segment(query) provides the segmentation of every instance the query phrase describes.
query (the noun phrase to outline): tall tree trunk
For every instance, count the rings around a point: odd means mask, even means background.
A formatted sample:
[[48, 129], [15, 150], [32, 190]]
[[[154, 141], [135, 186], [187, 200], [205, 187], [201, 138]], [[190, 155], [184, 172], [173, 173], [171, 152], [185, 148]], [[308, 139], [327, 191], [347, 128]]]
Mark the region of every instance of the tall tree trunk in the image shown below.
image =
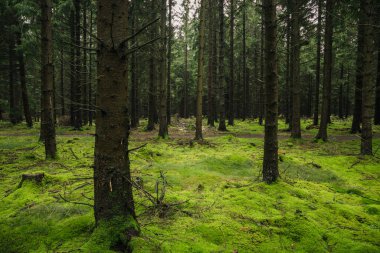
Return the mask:
[[[291, 84], [290, 76], [291, 78], [290, 72], [290, 68], [291, 48], [291, 33], [290, 16], [290, 12], [289, 8], [288, 8], [286, 16], [286, 61], [285, 88], [285, 122], [286, 124], [290, 124], [290, 117], [291, 113], [290, 106], [290, 89]], [[289, 4], [286, 5], [289, 6]]]
[[[137, 53], [136, 51], [132, 53], [131, 66], [131, 82], [132, 80], [131, 87], [131, 127], [134, 128], [138, 127], [139, 123], [138, 108], [138, 99], [137, 95], [138, 87], [137, 63]], [[132, 15], [131, 20], [131, 29], [133, 35], [137, 32], [136, 23], [136, 18], [138, 9], [137, 5], [139, 0], [135, 0], [131, 2], [131, 10], [132, 8], [131, 15]], [[136, 45], [136, 37], [135, 35], [132, 39], [132, 45]]]
[[53, 88], [54, 77], [53, 56], [52, 24], [52, 4], [51, 0], [40, 0], [41, 14], [41, 66], [42, 64], [41, 87], [42, 94], [41, 103], [41, 136], [43, 139], [45, 146], [45, 154], [47, 159], [54, 159], [56, 156], [56, 141], [55, 130], [53, 96], [54, 91]]
[[[158, 75], [157, 77], [157, 57], [158, 51], [155, 44], [151, 48], [149, 66], [149, 81], [148, 104], [148, 123], [146, 129], [147, 131], [151, 131], [155, 129], [156, 118], [157, 114], [157, 100], [156, 102], [157, 96], [156, 91]], [[151, 0], [152, 20], [156, 18], [157, 7], [156, 0]], [[154, 39], [158, 34], [158, 25], [155, 25], [151, 35], [151, 39]]]
[[[234, 18], [235, 13], [234, 6], [235, 5], [234, 0], [230, 0], [230, 44], [229, 67], [230, 72], [228, 90], [228, 125], [234, 125], [234, 71], [235, 73], [234, 64], [234, 28], [235, 30], [234, 24], [235, 16]], [[243, 13], [244, 13], [243, 20], [244, 18], [243, 24], [244, 30], [245, 28], [245, 8], [244, 6]], [[245, 43], [245, 35], [243, 30], [243, 35], [244, 45]]]
[[339, 96], [338, 111], [338, 115], [340, 119], [343, 119], [343, 102], [344, 104], [343, 97], [343, 92], [344, 74], [344, 66], [345, 65], [341, 64], [340, 80], [339, 89]]
[[19, 90], [16, 84], [15, 76], [16, 72], [15, 55], [15, 41], [13, 37], [14, 36], [10, 36], [12, 37], [9, 42], [9, 99], [10, 113], [9, 117], [12, 124], [17, 124], [21, 122], [21, 113], [19, 105], [19, 94], [18, 92]]
[[167, 19], [167, 0], [161, 0], [161, 17], [160, 22], [161, 20], [160, 29], [161, 38], [160, 49], [160, 83], [159, 92], [160, 96], [159, 109], [159, 136], [165, 139], [168, 135], [167, 109], [167, 23], [166, 25]]
[[138, 228], [136, 223], [130, 170], [130, 163], [128, 149], [130, 130], [128, 100], [128, 75], [127, 56], [122, 52], [126, 50], [123, 40], [127, 39], [128, 9], [128, 0], [97, 0], [97, 37], [105, 44], [99, 47], [97, 74], [98, 78], [97, 93], [96, 135], [95, 146], [94, 189], [94, 213], [97, 226], [103, 221], [102, 226], [108, 222], [128, 225], [118, 233], [118, 238], [111, 247], [117, 246], [122, 252], [131, 250], [128, 244], [132, 236], [137, 234]]
[[219, 45], [219, 123], [218, 130], [221, 131], [226, 131], [225, 114], [225, 82], [224, 57], [225, 40], [224, 29], [225, 29], [224, 24], [225, 24], [224, 19], [224, 2], [223, 0], [219, 0], [219, 7], [218, 5], [219, 11]]
[[61, 47], [60, 52], [60, 96], [61, 112], [61, 116], [64, 116], [66, 112], [65, 111], [65, 100], [64, 79], [64, 56], [63, 47]]
[[[30, 128], [34, 125], [33, 124], [32, 118], [30, 110], [29, 100], [26, 83], [26, 74], [25, 65], [24, 54], [21, 48], [18, 52], [19, 71], [20, 75], [20, 80], [21, 90], [23, 105], [24, 113], [26, 122], [28, 127]], [[19, 46], [22, 46], [21, 37], [21, 33], [17, 33], [17, 42]]]
[[72, 127], [75, 127], [75, 115], [76, 117], [75, 109], [76, 111], [75, 102], [75, 87], [76, 83], [75, 78], [76, 77], [75, 70], [75, 14], [74, 10], [70, 10], [70, 40], [71, 44], [70, 49], [70, 123]]
[[[265, 115], [265, 100], [264, 81], [264, 57], [265, 59], [264, 52], [264, 45], [265, 41], [264, 38], [265, 34], [264, 23], [264, 13], [262, 10], [261, 19], [261, 46], [260, 51], [261, 49], [260, 58], [260, 84], [260, 89], [259, 94], [260, 100], [259, 105], [260, 103], [259, 116], [259, 125], [262, 125]], [[264, 1], [265, 0], [261, 1], [264, 2]]]
[[[90, 51], [89, 58], [89, 64], [88, 91], [88, 101], [89, 115], [88, 113], [89, 121], [89, 125], [92, 126], [93, 124], [93, 114], [94, 106], [91, 104], [93, 103], [92, 100], [93, 95], [92, 94], [92, 82], [93, 78], [92, 71], [93, 55]], [[91, 8], [90, 15], [90, 34], [92, 34], [93, 30], [93, 12]], [[91, 49], [93, 48], [92, 37], [91, 35], [89, 38], [89, 46]]]
[[316, 56], [317, 54], [316, 65], [316, 79], [314, 107], [314, 114], [313, 125], [317, 126], [319, 121], [319, 111], [320, 83], [320, 79], [321, 59], [321, 43], [322, 23], [322, 4], [323, 0], [318, 0], [318, 13], [317, 34], [317, 51]]
[[182, 102], [182, 115], [185, 119], [189, 117], [188, 100], [188, 92], [189, 80], [188, 59], [188, 41], [189, 11], [189, 0], [184, 0], [183, 3], [185, 15], [184, 18], [184, 39], [185, 43], [184, 47], [185, 51], [184, 62], [185, 67], [184, 72], [184, 82]]
[[353, 118], [351, 129], [351, 133], [354, 134], [361, 132], [362, 114], [361, 116], [362, 110], [362, 89], [363, 75], [362, 77], [363, 71], [363, 60], [364, 62], [363, 55], [359, 52], [363, 49], [364, 39], [364, 25], [363, 27], [364, 19], [363, 21], [364, 16], [360, 14], [358, 24], [358, 31], [357, 40], [358, 42], [357, 47], [356, 70], [355, 93], [354, 107]]
[[199, 35], [199, 41], [198, 64], [198, 70], [197, 91], [196, 114], [196, 127], [195, 140], [199, 140], [203, 139], [202, 132], [202, 118], [203, 114], [202, 112], [203, 107], [202, 105], [203, 97], [204, 75], [204, 58], [205, 52], [204, 54], [205, 48], [205, 22], [206, 4], [206, 0], [201, 0], [200, 12]]
[[77, 131], [78, 130], [82, 127], [82, 111], [81, 109], [82, 105], [81, 96], [82, 90], [81, 92], [82, 87], [81, 76], [81, 58], [80, 37], [81, 37], [80, 30], [80, 15], [81, 9], [80, 11], [81, 0], [76, 0], [74, 1], [75, 13], [75, 49], [75, 84], [74, 91], [75, 89], [74, 99], [75, 97], [74, 104], [74, 116], [75, 114], [74, 127]]
[[301, 9], [301, 5], [300, 0], [291, 1], [291, 9], [292, 13], [291, 22], [291, 40], [292, 44], [291, 48], [292, 56], [291, 67], [292, 75], [291, 73], [292, 89], [292, 117], [291, 138], [301, 138], [301, 129], [300, 108], [301, 110], [300, 97], [301, 90], [300, 83], [300, 47], [301, 49], [300, 40], [300, 20], [301, 16], [300, 13]]
[[216, 79], [217, 79], [216, 75], [217, 70], [216, 68], [217, 62], [216, 64], [217, 58], [217, 39], [215, 25], [216, 27], [216, 17], [215, 13], [214, 6], [211, 0], [208, 0], [208, 13], [209, 17], [208, 21], [209, 21], [208, 33], [209, 37], [208, 42], [208, 125], [213, 126], [215, 125], [216, 113], [216, 107], [215, 105], [216, 101], [215, 97]]
[[83, 48], [84, 48], [82, 52], [83, 54], [83, 60], [82, 79], [81, 93], [82, 101], [81, 99], [82, 107], [82, 113], [83, 125], [88, 125], [88, 117], [89, 119], [88, 112], [89, 111], [88, 104], [88, 82], [87, 78], [88, 72], [87, 51], [87, 46], [88, 48], [87, 41], [87, 5], [86, 1], [82, 1], [83, 9], [83, 28], [84, 26], [83, 33]]
[[246, 53], [247, 55], [246, 38], [246, 11], [247, 13], [246, 6], [246, 2], [247, 1], [243, 0], [243, 21], [242, 19], [243, 25], [243, 32], [242, 36], [243, 42], [242, 40], [243, 52], [243, 56], [242, 54], [243, 60], [243, 67], [242, 65], [243, 71], [243, 82], [244, 98], [244, 102], [243, 119], [245, 119], [249, 113], [249, 88], [247, 78], [247, 58]]
[[322, 110], [320, 126], [319, 131], [316, 137], [317, 139], [321, 139], [326, 142], [328, 138], [327, 133], [327, 128], [329, 121], [329, 112], [331, 100], [331, 93], [332, 87], [331, 89], [332, 75], [332, 60], [333, 54], [332, 56], [333, 33], [333, 11], [335, 0], [327, 0], [326, 5], [326, 16], [325, 33], [325, 37], [324, 42], [325, 40], [324, 51], [324, 65], [323, 88], [323, 95]]
[[265, 26], [265, 73], [266, 95], [266, 110], [265, 131], [264, 150], [263, 173], [263, 180], [268, 183], [276, 181], [279, 175], [278, 164], [278, 139], [277, 135], [278, 129], [278, 88], [277, 65], [277, 59], [276, 38], [277, 34], [276, 21], [276, 6], [274, 0], [265, 0], [263, 3], [263, 7]]
[[375, 125], [380, 125], [380, 5], [378, 5], [377, 8], [377, 15], [376, 13], [377, 19], [377, 30], [376, 28], [377, 36], [377, 66], [376, 85], [376, 96], [374, 122]]
[[374, 112], [373, 110], [375, 106], [375, 96], [376, 86], [375, 82], [374, 61], [375, 60], [374, 53], [375, 47], [374, 40], [375, 42], [374, 28], [375, 24], [374, 20], [375, 10], [374, 0], [361, 0], [361, 5], [360, 16], [362, 16], [363, 23], [358, 24], [363, 26], [363, 47], [358, 53], [362, 54], [363, 63], [362, 74], [362, 122], [361, 145], [361, 155], [372, 155], [372, 137], [373, 139], [372, 123]]
[[167, 71], [167, 120], [169, 126], [171, 123], [171, 75], [172, 55], [173, 32], [172, 19], [172, 14], [173, 0], [169, 0], [169, 4], [168, 29], [168, 53], [167, 62], [168, 62]]

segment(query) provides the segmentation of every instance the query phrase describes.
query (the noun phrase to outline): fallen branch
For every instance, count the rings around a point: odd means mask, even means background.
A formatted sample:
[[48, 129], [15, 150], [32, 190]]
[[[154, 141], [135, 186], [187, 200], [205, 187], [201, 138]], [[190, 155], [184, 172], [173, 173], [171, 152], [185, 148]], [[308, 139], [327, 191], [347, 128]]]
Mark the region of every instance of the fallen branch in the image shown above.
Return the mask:
[[148, 144], [146, 143], [138, 147], [128, 150], [128, 153], [138, 150], [146, 146]]
[[77, 159], [75, 160], [79, 160], [79, 158], [74, 152], [72, 148], [70, 147], [69, 149], [74, 157]]
[[74, 204], [82, 205], [91, 206], [89, 207], [93, 207], [95, 206], [87, 203], [80, 202], [70, 201], [65, 198], [60, 194], [59, 193], [59, 197], [66, 202]]

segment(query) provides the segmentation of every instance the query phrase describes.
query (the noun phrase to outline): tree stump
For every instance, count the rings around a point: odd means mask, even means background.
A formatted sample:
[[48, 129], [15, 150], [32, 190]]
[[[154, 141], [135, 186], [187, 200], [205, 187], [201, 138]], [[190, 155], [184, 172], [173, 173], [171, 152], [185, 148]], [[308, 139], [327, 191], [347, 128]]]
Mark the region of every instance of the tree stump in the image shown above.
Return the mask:
[[40, 173], [36, 174], [24, 174], [23, 173], [22, 178], [18, 186], [18, 188], [21, 188], [24, 181], [33, 181], [37, 183], [37, 184], [41, 184], [44, 177], [44, 173]]

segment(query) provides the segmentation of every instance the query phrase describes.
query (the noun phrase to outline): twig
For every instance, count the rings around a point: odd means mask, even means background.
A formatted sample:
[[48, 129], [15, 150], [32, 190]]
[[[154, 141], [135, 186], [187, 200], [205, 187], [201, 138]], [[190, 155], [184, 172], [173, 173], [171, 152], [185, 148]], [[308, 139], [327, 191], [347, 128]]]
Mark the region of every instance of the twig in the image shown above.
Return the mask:
[[74, 157], [78, 160], [79, 160], [79, 157], [76, 155], [71, 147], [69, 147], [69, 149]]
[[66, 202], [74, 204], [82, 205], [91, 206], [89, 207], [93, 207], [95, 206], [87, 203], [80, 202], [70, 201], [65, 198], [60, 194], [57, 194], [61, 197], [60, 198]]
[[138, 147], [128, 150], [128, 153], [138, 150], [146, 146], [148, 144], [146, 143]]

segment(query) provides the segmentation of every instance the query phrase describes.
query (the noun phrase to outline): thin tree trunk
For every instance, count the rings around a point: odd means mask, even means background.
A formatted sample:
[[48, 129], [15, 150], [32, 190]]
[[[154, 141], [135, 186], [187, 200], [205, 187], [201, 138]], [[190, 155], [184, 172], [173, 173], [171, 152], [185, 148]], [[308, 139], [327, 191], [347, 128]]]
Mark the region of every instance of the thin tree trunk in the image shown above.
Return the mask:
[[[137, 52], [133, 52], [132, 54], [131, 65], [131, 82], [132, 80], [131, 87], [131, 127], [134, 128], [138, 127], [139, 123], [139, 119], [137, 109], [138, 111], [138, 100], [137, 95], [138, 85], [137, 64]], [[131, 29], [133, 35], [137, 32], [136, 23], [136, 18], [138, 7], [137, 9], [138, 0], [134, 0], [131, 4], [132, 11], [131, 12], [132, 17], [131, 18]], [[133, 37], [132, 41], [132, 45], [136, 45], [136, 37]]]
[[102, 225], [115, 223], [126, 226], [110, 247], [118, 246], [121, 252], [130, 252], [129, 242], [131, 237], [138, 234], [138, 226], [135, 220], [135, 214], [130, 169], [130, 163], [128, 150], [130, 121], [128, 109], [128, 74], [127, 57], [122, 52], [126, 49], [123, 40], [127, 39], [128, 9], [128, 1], [122, 0], [97, 0], [97, 37], [106, 44], [99, 48], [97, 74], [98, 80], [96, 101], [98, 110], [96, 118], [95, 160], [94, 175], [94, 213], [97, 226], [103, 221]]
[[167, 73], [167, 119], [168, 125], [172, 124], [171, 123], [171, 77], [172, 53], [173, 33], [172, 18], [172, 14], [173, 0], [169, 0], [169, 4], [168, 31], [168, 55], [167, 60], [168, 62]]
[[[158, 51], [155, 44], [151, 48], [149, 66], [149, 81], [148, 104], [148, 123], [146, 129], [147, 131], [151, 131], [155, 129], [155, 127], [157, 112], [156, 108], [157, 104], [156, 97], [157, 99], [156, 89], [158, 76], [157, 78], [157, 70], [156, 63], [157, 63], [156, 59]], [[151, 0], [152, 18], [152, 19], [156, 18], [156, 14], [157, 8], [156, 0]], [[151, 39], [154, 39], [158, 34], [158, 33], [157, 29], [158, 25], [155, 25], [153, 30], [152, 31]]]
[[160, 22], [161, 20], [160, 29], [161, 38], [160, 51], [160, 85], [159, 92], [160, 96], [159, 111], [159, 136], [165, 139], [168, 135], [167, 109], [167, 50], [167, 23], [166, 25], [167, 17], [167, 0], [161, 0], [161, 17]]
[[70, 10], [70, 40], [71, 44], [70, 49], [70, 123], [73, 128], [75, 125], [75, 115], [76, 117], [75, 111], [76, 107], [75, 106], [75, 83], [76, 85], [75, 76], [76, 78], [75, 71], [75, 14], [74, 10]]
[[216, 78], [217, 52], [217, 39], [215, 25], [216, 27], [216, 17], [215, 13], [214, 6], [211, 0], [209, 0], [208, 3], [209, 26], [208, 29], [209, 38], [208, 43], [208, 125], [214, 127], [215, 125], [216, 113], [216, 109], [215, 105], [216, 101], [215, 96], [216, 81], [217, 77]]
[[343, 103], [344, 105], [343, 96], [343, 92], [344, 74], [344, 67], [342, 63], [341, 66], [340, 80], [339, 89], [339, 96], [338, 111], [338, 115], [340, 119], [343, 119]]
[[351, 129], [351, 133], [354, 134], [361, 132], [362, 114], [361, 116], [362, 110], [362, 89], [363, 75], [362, 77], [363, 71], [363, 55], [359, 52], [363, 49], [364, 37], [364, 25], [360, 25], [364, 23], [363, 17], [364, 19], [363, 15], [359, 15], [358, 28], [357, 42], [358, 41], [357, 47], [356, 70], [355, 93], [354, 107], [353, 118]]
[[203, 139], [202, 130], [202, 115], [203, 117], [202, 111], [203, 107], [202, 105], [203, 97], [204, 75], [204, 58], [205, 52], [204, 54], [205, 48], [205, 22], [206, 4], [206, 0], [201, 0], [200, 12], [199, 35], [199, 41], [198, 64], [198, 74], [197, 87], [196, 122], [196, 127], [195, 140], [199, 140]]
[[[228, 89], [228, 125], [234, 125], [234, 71], [235, 73], [234, 64], [234, 28], [235, 30], [234, 23], [235, 16], [234, 4], [235, 6], [234, 0], [230, 0], [230, 44], [229, 67], [230, 73]], [[243, 24], [244, 30], [245, 28], [245, 8], [244, 6], [243, 12], [244, 13], [243, 20], [244, 18]], [[243, 30], [243, 39], [245, 42], [245, 35]], [[243, 4], [244, 5], [244, 1]]]
[[263, 172], [263, 180], [268, 183], [276, 181], [279, 176], [278, 163], [278, 139], [277, 135], [278, 129], [278, 85], [277, 68], [276, 31], [276, 6], [274, 0], [265, 0], [263, 3], [263, 7], [265, 26], [265, 73], [266, 95], [266, 109], [265, 132], [264, 149]]
[[292, 55], [291, 67], [292, 75], [291, 73], [292, 80], [292, 117], [291, 138], [301, 138], [301, 123], [300, 112], [301, 106], [300, 95], [301, 91], [300, 82], [300, 47], [301, 49], [300, 40], [300, 13], [301, 5], [299, 0], [295, 0], [291, 5], [292, 16], [291, 19], [291, 38], [292, 44], [291, 49]]
[[[88, 113], [89, 121], [89, 125], [92, 126], [93, 124], [93, 110], [94, 108], [92, 104], [92, 81], [93, 79], [92, 68], [93, 70], [92, 65], [93, 61], [92, 56], [93, 56], [91, 52], [90, 51], [89, 58], [89, 68], [88, 95], [88, 101], [89, 115]], [[92, 34], [93, 30], [93, 12], [91, 7], [90, 16], [90, 34]], [[92, 48], [93, 46], [92, 40], [92, 36], [90, 36], [89, 39], [89, 47]]]
[[64, 58], [63, 47], [61, 47], [60, 52], [60, 94], [61, 112], [61, 116], [64, 116], [66, 112], [65, 111], [65, 100], [64, 83]]
[[75, 27], [74, 25], [75, 31], [75, 67], [75, 84], [74, 91], [75, 89], [74, 99], [75, 97], [74, 104], [74, 116], [75, 114], [74, 127], [77, 131], [78, 130], [82, 127], [82, 123], [81, 96], [82, 90], [81, 92], [82, 87], [81, 76], [81, 62], [80, 33], [80, 6], [81, 0], [75, 0], [74, 2], [75, 14]]
[[318, 13], [317, 34], [317, 54], [316, 67], [316, 81], [314, 107], [314, 114], [313, 125], [317, 126], [319, 121], [319, 107], [320, 87], [320, 79], [321, 59], [321, 43], [322, 23], [322, 0], [318, 0]]
[[225, 120], [225, 83], [224, 56], [225, 52], [224, 48], [225, 48], [224, 23], [224, 2], [223, 0], [219, 0], [219, 23], [220, 21], [219, 30], [219, 39], [220, 43], [219, 48], [219, 123], [218, 130], [221, 131], [227, 131]]
[[42, 67], [41, 84], [42, 97], [41, 112], [41, 133], [45, 146], [45, 154], [47, 159], [54, 159], [56, 156], [56, 144], [55, 127], [54, 116], [53, 93], [54, 93], [53, 86], [54, 79], [53, 54], [52, 25], [52, 4], [51, 0], [40, 0], [41, 14], [41, 63]]
[[[265, 34], [264, 23], [264, 12], [262, 12], [261, 19], [261, 44], [260, 63], [260, 74], [261, 78], [260, 83], [260, 92], [259, 90], [260, 96], [260, 102], [259, 125], [262, 125], [265, 115], [265, 100], [264, 81], [264, 57], [265, 59], [264, 52], [264, 38]], [[261, 2], [265, 2], [264, 0]]]
[[86, 1], [83, 1], [83, 27], [86, 29], [83, 29], [83, 58], [82, 81], [82, 85], [81, 89], [82, 95], [82, 103], [82, 113], [83, 125], [88, 125], [88, 121], [89, 117], [88, 113], [89, 109], [88, 104], [88, 82], [87, 78], [88, 72], [87, 51], [87, 20], [87, 6]]
[[328, 138], [327, 133], [327, 128], [329, 120], [329, 105], [331, 102], [331, 98], [332, 66], [332, 55], [333, 33], [333, 9], [335, 0], [327, 0], [326, 5], [326, 16], [325, 33], [325, 37], [324, 42], [325, 40], [324, 53], [324, 65], [323, 88], [323, 95], [322, 110], [320, 126], [319, 131], [315, 139], [321, 139], [326, 142]]

